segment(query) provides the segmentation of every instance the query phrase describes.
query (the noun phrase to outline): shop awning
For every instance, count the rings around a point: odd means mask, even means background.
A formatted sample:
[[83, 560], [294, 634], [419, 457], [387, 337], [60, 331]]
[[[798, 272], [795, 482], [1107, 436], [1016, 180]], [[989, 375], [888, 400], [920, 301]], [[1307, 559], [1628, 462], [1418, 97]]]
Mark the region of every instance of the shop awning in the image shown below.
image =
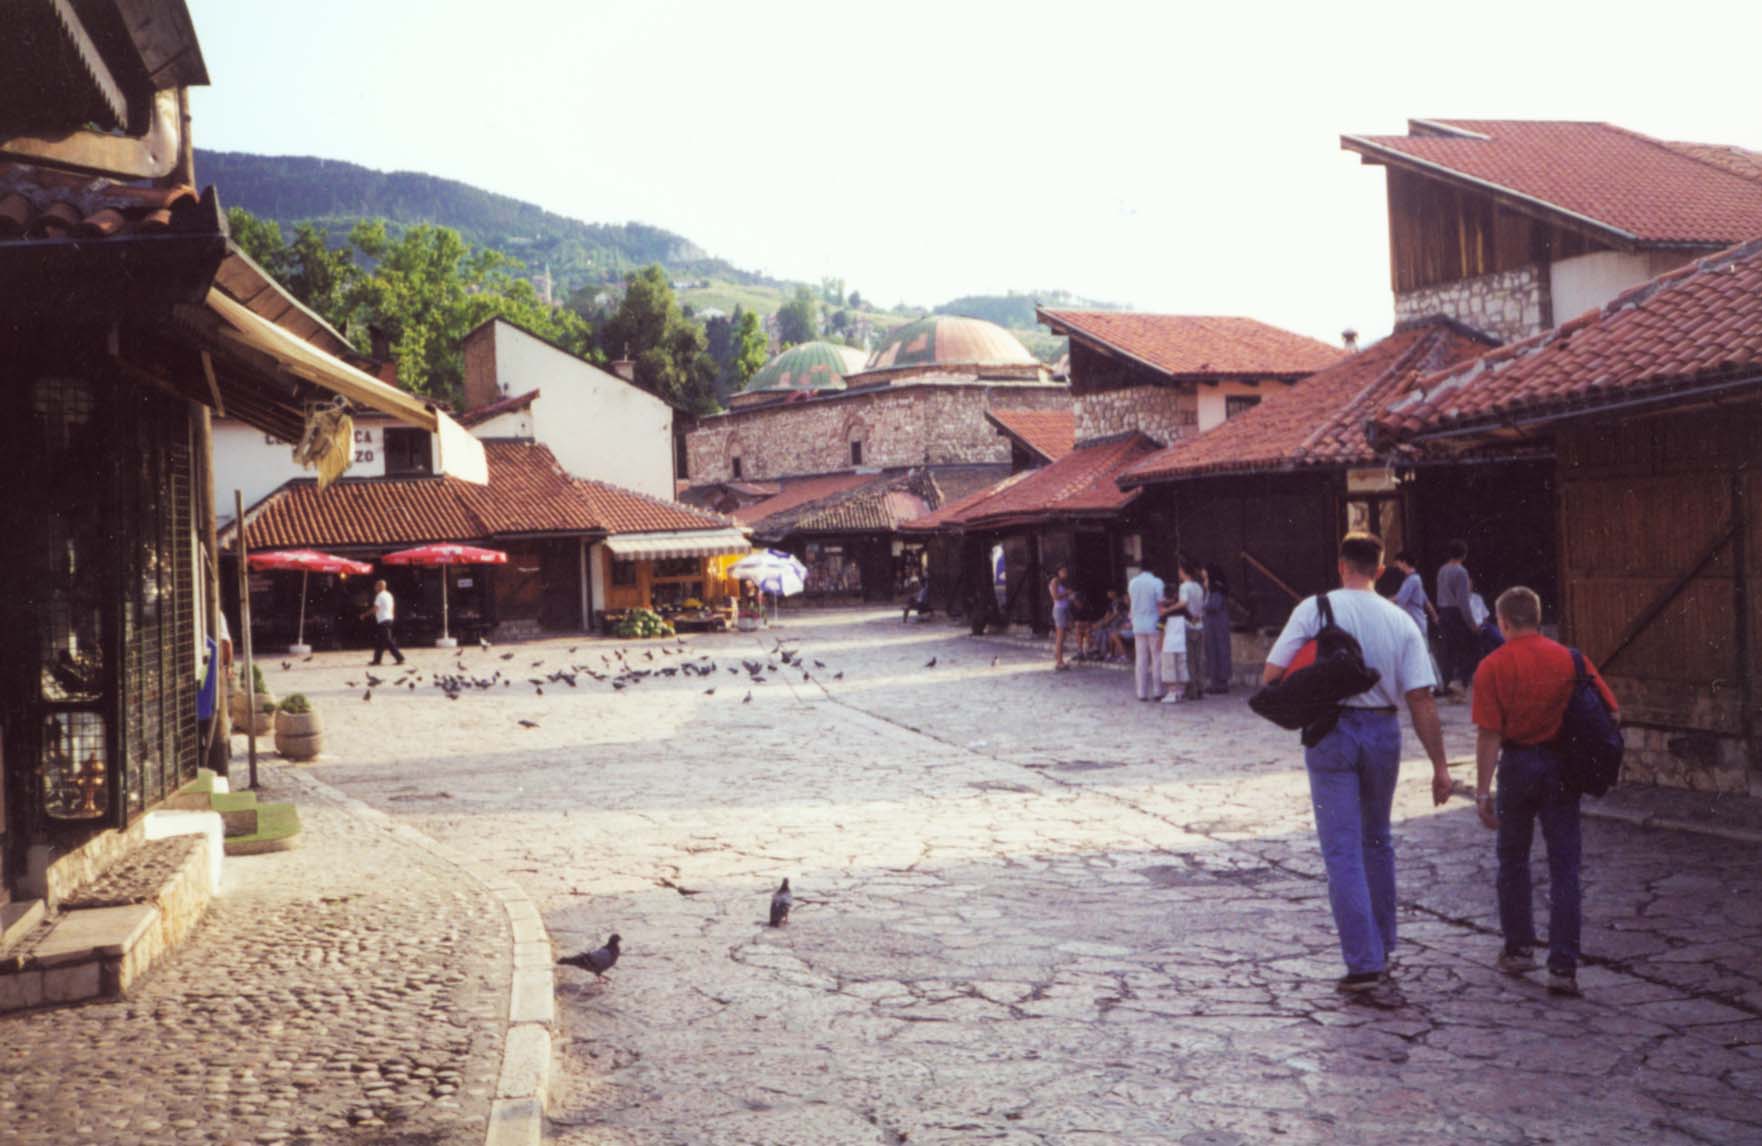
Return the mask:
[[301, 338], [216, 288], [209, 291], [205, 305], [225, 322], [216, 332], [225, 341], [266, 356], [291, 375], [364, 406], [388, 414], [407, 425], [437, 433], [440, 439], [439, 459], [441, 472], [478, 484], [487, 482], [487, 464], [481, 443], [447, 415], [416, 396], [389, 385]]
[[650, 560], [746, 553], [753, 547], [744, 532], [737, 529], [708, 530], [664, 532], [613, 535], [606, 540], [605, 545], [615, 558], [622, 560]]

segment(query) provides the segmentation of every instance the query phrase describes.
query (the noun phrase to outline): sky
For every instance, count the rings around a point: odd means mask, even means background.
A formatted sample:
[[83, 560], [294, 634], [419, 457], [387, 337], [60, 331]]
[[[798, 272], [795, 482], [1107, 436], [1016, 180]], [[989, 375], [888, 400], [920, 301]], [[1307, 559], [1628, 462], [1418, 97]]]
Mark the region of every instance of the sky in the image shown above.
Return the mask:
[[805, 282], [835, 275], [878, 302], [932, 305], [963, 294], [1059, 289], [1156, 312], [1247, 315], [1333, 341], [1347, 326], [1376, 337], [1392, 325], [1382, 171], [1339, 149], [1341, 133], [1403, 133], [1407, 117], [1605, 120], [1659, 137], [1762, 147], [1762, 94], [1736, 49], [1762, 32], [1762, 6], [1687, 2], [1380, 4], [889, 0], [884, 4], [699, 0], [188, 0], [213, 85], [193, 97], [194, 137], [201, 148], [326, 157], [453, 178], [592, 222], [640, 221], [673, 230], [739, 266]]

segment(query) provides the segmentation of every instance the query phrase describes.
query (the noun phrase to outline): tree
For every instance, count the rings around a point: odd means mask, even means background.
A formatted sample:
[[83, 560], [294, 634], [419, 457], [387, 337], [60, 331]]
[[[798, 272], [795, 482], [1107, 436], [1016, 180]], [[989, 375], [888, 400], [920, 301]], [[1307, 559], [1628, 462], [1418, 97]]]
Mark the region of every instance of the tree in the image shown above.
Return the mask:
[[657, 263], [628, 274], [625, 293], [617, 311], [600, 325], [597, 338], [603, 351], [612, 356], [633, 358], [637, 384], [679, 407], [698, 414], [716, 410], [717, 361], [710, 355], [704, 331], [683, 316], [664, 269]]
[[866, 309], [866, 303], [859, 291], [853, 289], [848, 296], [848, 306], [853, 310], [862, 310]]
[[731, 341], [732, 351], [727, 370], [726, 394], [744, 390], [753, 375], [764, 366], [768, 355], [768, 341], [762, 324], [755, 313], [738, 306], [731, 321], [732, 327]]
[[844, 282], [843, 278], [823, 277], [821, 281], [821, 301], [830, 306], [837, 306], [842, 304], [844, 300]]
[[779, 309], [778, 314], [780, 341], [785, 347], [811, 341], [818, 335], [818, 305], [812, 292], [806, 286], [797, 288], [792, 298]]

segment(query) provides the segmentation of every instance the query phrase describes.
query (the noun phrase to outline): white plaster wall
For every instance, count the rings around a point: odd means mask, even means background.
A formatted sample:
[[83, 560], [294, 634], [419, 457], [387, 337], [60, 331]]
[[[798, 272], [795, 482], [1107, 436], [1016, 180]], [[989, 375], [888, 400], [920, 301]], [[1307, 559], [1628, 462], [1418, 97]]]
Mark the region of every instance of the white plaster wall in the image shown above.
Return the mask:
[[[292, 478], [315, 477], [317, 471], [303, 467], [292, 460], [292, 445], [272, 439], [263, 432], [236, 419], [214, 419], [212, 439], [218, 517], [231, 518], [234, 489], [242, 490], [247, 508]], [[391, 423], [388, 419], [355, 417], [355, 454], [344, 477], [377, 477], [385, 475], [383, 431]]]
[[1198, 407], [1197, 429], [1202, 433], [1222, 424], [1226, 419], [1226, 397], [1231, 396], [1256, 396], [1265, 400], [1289, 387], [1284, 382], [1270, 381], [1257, 384], [1243, 382], [1227, 381], [1214, 384], [1202, 384], [1197, 387]]
[[1556, 261], [1550, 265], [1550, 287], [1554, 320], [1557, 325], [1592, 309], [1601, 307], [1622, 292], [1686, 262], [1692, 255], [1670, 252], [1638, 252], [1600, 251]]
[[[530, 416], [536, 441], [549, 447], [567, 472], [579, 478], [601, 480], [670, 501], [675, 496], [672, 447], [673, 411], [664, 401], [617, 377], [506, 324], [498, 323], [495, 332], [497, 382], [509, 396], [541, 389]], [[485, 430], [502, 422], [499, 418], [474, 429], [478, 437], [495, 436]]]
[[529, 408], [502, 414], [472, 427], [471, 432], [480, 439], [536, 439], [536, 421]]

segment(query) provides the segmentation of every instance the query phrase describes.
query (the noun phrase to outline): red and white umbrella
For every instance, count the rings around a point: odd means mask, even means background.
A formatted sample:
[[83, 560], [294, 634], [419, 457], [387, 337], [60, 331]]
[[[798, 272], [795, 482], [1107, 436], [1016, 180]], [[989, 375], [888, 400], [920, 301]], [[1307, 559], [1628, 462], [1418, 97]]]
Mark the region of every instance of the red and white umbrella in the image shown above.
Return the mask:
[[381, 560], [388, 565], [440, 566], [443, 570], [443, 628], [442, 647], [449, 647], [452, 643], [449, 631], [448, 604], [448, 575], [446, 567], [456, 564], [483, 565], [507, 564], [506, 552], [455, 543], [434, 543], [385, 555]]
[[303, 653], [309, 651], [303, 640], [303, 631], [309, 575], [313, 572], [324, 574], [369, 574], [372, 570], [372, 564], [308, 549], [253, 552], [248, 555], [248, 563], [251, 568], [263, 571], [298, 570], [302, 572], [302, 582], [297, 643], [291, 651]]

